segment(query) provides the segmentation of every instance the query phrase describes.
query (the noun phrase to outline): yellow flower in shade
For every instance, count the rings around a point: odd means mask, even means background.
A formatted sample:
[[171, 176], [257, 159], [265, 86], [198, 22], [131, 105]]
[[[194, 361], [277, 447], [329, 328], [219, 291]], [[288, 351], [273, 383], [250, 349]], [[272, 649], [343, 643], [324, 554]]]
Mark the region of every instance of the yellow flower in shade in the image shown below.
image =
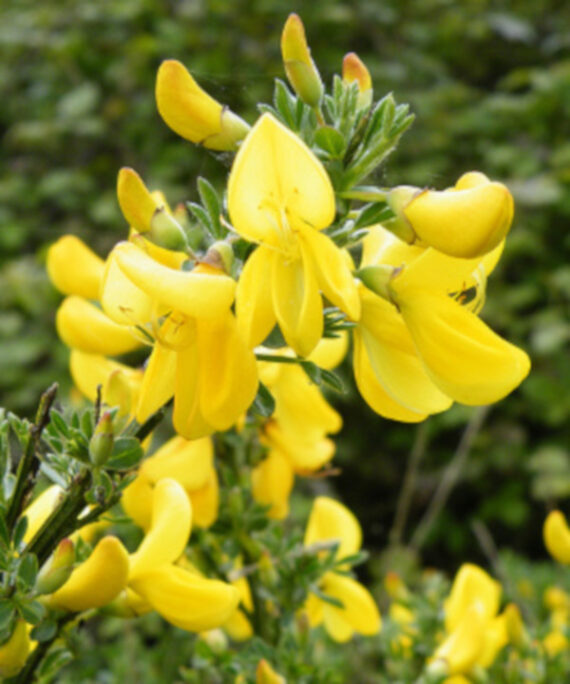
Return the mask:
[[570, 564], [570, 532], [564, 514], [560, 511], [555, 510], [548, 515], [545, 521], [543, 531], [544, 542], [547, 549], [553, 558], [559, 562], [565, 564]]
[[48, 249], [46, 266], [51, 281], [60, 292], [67, 295], [77, 295], [86, 299], [94, 300], [98, 299], [101, 282], [103, 276], [104, 262], [77, 237], [71, 235], [67, 235], [62, 237]]
[[461, 177], [453, 188], [444, 191], [424, 190], [407, 186], [395, 187], [389, 194], [388, 201], [399, 220], [404, 222], [420, 242], [451, 256], [462, 258], [474, 258], [482, 256], [495, 248], [505, 239], [513, 220], [514, 206], [513, 199], [507, 187], [500, 183], [490, 181], [484, 174], [477, 172], [468, 172]]
[[[252, 489], [254, 498], [261, 503], [272, 505], [267, 515], [276, 519], [284, 519], [289, 513], [289, 498], [294, 482], [294, 475], [307, 475], [320, 469], [333, 458], [335, 447], [334, 442], [326, 436], [339, 431], [342, 425], [342, 418], [326, 401], [317, 387], [299, 365], [271, 362], [258, 362], [260, 378], [270, 390], [275, 400], [275, 411], [263, 427], [259, 440], [269, 448], [268, 456], [252, 472]], [[344, 336], [321, 340], [309, 358], [323, 368], [331, 368], [339, 364], [346, 352], [348, 338]], [[287, 349], [271, 350], [273, 354], [292, 356], [293, 352]]]
[[[156, 318], [152, 327], [156, 342], [146, 367], [135, 418], [142, 423], [174, 395], [174, 424], [178, 433], [188, 439], [195, 439], [232, 426], [254, 399], [258, 385], [254, 354], [243, 342], [230, 309], [234, 297], [235, 282], [220, 270], [202, 263], [189, 272], [166, 266], [132, 243], [119, 243], [111, 255], [127, 280], [148, 298], [154, 310], [161, 308], [171, 313], [160, 323]], [[129, 307], [128, 292], [114, 287], [111, 306], [120, 311]]]
[[192, 502], [193, 524], [199, 527], [208, 527], [217, 519], [218, 505], [218, 483], [213, 461], [213, 445], [210, 436], [190, 442], [181, 437], [174, 437], [167, 442], [151, 456], [142, 462], [135, 480], [124, 490], [121, 502], [127, 514], [145, 531], [150, 528], [153, 502], [153, 489], [158, 482], [165, 478], [174, 479], [181, 485]]
[[363, 108], [371, 105], [373, 96], [372, 83], [369, 71], [365, 65], [360, 59], [356, 53], [352, 52], [346, 55], [343, 59], [342, 70], [342, 77], [344, 82], [349, 83], [357, 83], [359, 91], [359, 106]]
[[559, 654], [568, 651], [570, 644], [570, 642], [563, 632], [559, 630], [553, 630], [547, 634], [542, 641], [543, 646], [549, 658], [554, 658]]
[[318, 71], [311, 57], [310, 50], [307, 43], [304, 27], [300, 18], [297, 14], [291, 13], [286, 22], [281, 37], [281, 49], [285, 70], [290, 83], [303, 102], [312, 107], [317, 107], [322, 99], [324, 88]]
[[2, 678], [15, 676], [23, 668], [29, 653], [31, 645], [28, 627], [24, 620], [18, 619], [11, 635], [3, 644], [0, 644], [0, 677]]
[[248, 124], [201, 89], [182, 63], [175, 60], [166, 60], [161, 65], [158, 71], [156, 83], [156, 99], [158, 110], [165, 123], [181, 137], [214, 150], [233, 150], [246, 135], [249, 129]]
[[150, 527], [137, 551], [131, 557], [126, 602], [137, 615], [154, 609], [171, 624], [190, 631], [203, 631], [219, 627], [228, 620], [238, 605], [240, 598], [238, 590], [225, 582], [204, 578], [197, 573], [174, 564], [182, 554], [189, 538], [192, 521], [192, 508], [189, 498], [181, 485], [172, 479], [162, 479], [154, 487]]
[[286, 679], [277, 673], [265, 659], [260, 660], [256, 669], [256, 684], [287, 684]]
[[[365, 587], [352, 578], [329, 570], [322, 578], [319, 584], [319, 590], [342, 603], [342, 608], [322, 600], [314, 594], [310, 594], [305, 607], [310, 623], [313, 627], [323, 623], [327, 632], [335, 641], [344, 642], [350, 639], [355, 632], [365, 635], [373, 635], [379, 632], [381, 625], [381, 619], [375, 601]], [[338, 540], [336, 556], [339, 560], [354, 554], [360, 549], [362, 537], [360, 525], [354, 515], [344, 506], [338, 502], [327, 497], [319, 497], [315, 500], [307, 525], [304, 542], [305, 546], [320, 542]]]
[[[253, 637], [253, 630], [250, 622], [241, 608], [238, 608], [222, 626], [225, 632], [235, 641], [243, 641]], [[249, 584], [246, 578], [243, 576], [231, 581], [232, 586], [238, 590], [240, 598], [240, 603], [249, 613], [253, 613], [254, 607]]]
[[498, 401], [520, 384], [529, 372], [530, 363], [526, 354], [491, 331], [477, 316], [484, 300], [486, 278], [500, 258], [502, 244], [481, 259], [455, 259], [435, 250], [406, 245], [380, 227], [373, 229], [364, 241], [362, 279], [383, 297], [361, 285], [362, 315], [355, 330], [354, 369], [358, 387], [366, 401], [380, 414], [397, 420], [416, 422], [448, 408], [453, 400], [469, 405], [482, 405]]
[[329, 178], [322, 164], [298, 137], [269, 114], [264, 114], [257, 122], [240, 148], [233, 165], [228, 184], [228, 207], [233, 226], [242, 237], [260, 244], [246, 262], [239, 280], [236, 296], [236, 310], [239, 326], [248, 345], [253, 347], [261, 343], [277, 321], [289, 346], [302, 356], [308, 356], [321, 338], [323, 329], [323, 306], [320, 291], [333, 303], [355, 320], [360, 316], [360, 304], [349, 265], [342, 252], [322, 231], [333, 221], [335, 214], [334, 192]]
[[463, 564], [455, 577], [450, 594], [444, 603], [446, 637], [436, 650], [430, 661], [428, 672], [452, 675], [468, 674], [475, 666], [486, 668], [492, 664], [500, 650], [508, 643], [508, 611], [497, 616], [501, 594], [501, 586], [479, 567], [471, 564]]

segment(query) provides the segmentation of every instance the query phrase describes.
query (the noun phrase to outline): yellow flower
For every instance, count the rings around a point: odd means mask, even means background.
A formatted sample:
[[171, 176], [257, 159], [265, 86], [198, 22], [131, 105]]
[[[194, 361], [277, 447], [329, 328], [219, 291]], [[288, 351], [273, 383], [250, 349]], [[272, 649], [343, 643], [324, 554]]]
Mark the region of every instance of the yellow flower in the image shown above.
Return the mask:
[[[317, 471], [332, 459], [335, 447], [334, 442], [326, 436], [339, 431], [342, 425], [341, 417], [325, 400], [319, 389], [309, 378], [302, 368], [295, 364], [272, 362], [258, 362], [261, 380], [270, 389], [275, 401], [275, 411], [263, 427], [259, 440], [270, 448], [267, 458], [252, 471], [253, 496], [259, 502], [272, 505], [267, 515], [276, 519], [283, 519], [289, 514], [288, 500], [293, 486], [295, 474], [304, 475]], [[322, 367], [331, 368], [338, 364], [345, 354], [347, 339], [343, 337], [321, 340], [309, 358]], [[291, 349], [271, 350], [274, 355], [293, 356]]]
[[128, 584], [130, 592], [127, 596], [127, 602], [137, 614], [153, 609], [172, 624], [190, 631], [204, 631], [218, 627], [228, 620], [235, 610], [240, 598], [238, 590], [225, 582], [205, 578], [196, 573], [174, 564], [182, 554], [189, 537], [192, 523], [192, 508], [189, 498], [181, 485], [172, 479], [161, 479], [154, 488], [150, 527], [137, 551], [131, 555]]
[[359, 389], [366, 401], [382, 416], [413, 423], [449, 407], [453, 400], [469, 405], [484, 405], [499, 400], [520, 384], [529, 371], [530, 363], [526, 354], [491, 331], [477, 316], [484, 300], [485, 280], [500, 258], [502, 243], [482, 259], [455, 259], [435, 250], [406, 245], [380, 227], [373, 229], [364, 241], [362, 279], [384, 295], [379, 296], [361, 285], [362, 315], [355, 330], [354, 371]]
[[288, 18], [283, 29], [281, 40], [281, 52], [288, 79], [292, 86], [303, 102], [312, 107], [318, 106], [323, 96], [323, 85], [318, 71], [311, 57], [302, 21], [297, 14], [291, 13]]
[[105, 263], [79, 239], [71, 234], [62, 237], [48, 249], [46, 266], [50, 279], [56, 288], [64, 294], [75, 295], [88, 299], [94, 300], [98, 298]]
[[[328, 633], [335, 641], [344, 642], [350, 639], [355, 632], [365, 635], [373, 635], [379, 632], [381, 625], [381, 619], [375, 601], [366, 588], [352, 578], [329, 571], [321, 579], [319, 589], [325, 594], [341, 602], [342, 608], [322, 600], [314, 594], [310, 594], [305, 608], [307, 612], [311, 626], [318, 626], [322, 621]], [[338, 540], [339, 545], [335, 556], [340, 560], [354, 554], [360, 549], [362, 536], [360, 526], [356, 518], [346, 507], [332, 499], [325, 497], [319, 497], [315, 500], [307, 525], [304, 542], [306, 547], [318, 542]]]
[[190, 442], [179, 436], [171, 439], [167, 442], [151, 456], [142, 462], [135, 480], [124, 490], [121, 502], [127, 514], [144, 530], [148, 530], [151, 523], [153, 495], [153, 488], [161, 479], [168, 478], [176, 480], [185, 490], [192, 503], [193, 515], [193, 523], [199, 527], [208, 527], [216, 520], [218, 507], [217, 486], [217, 476], [213, 462], [213, 445], [210, 436]]
[[570, 645], [570, 642], [561, 630], [554, 630], [547, 634], [542, 641], [545, 650], [549, 658], [553, 658], [560, 653], [567, 651]]
[[264, 114], [254, 126], [238, 152], [228, 181], [228, 207], [233, 226], [242, 237], [260, 244], [247, 261], [240, 277], [236, 297], [236, 310], [239, 324], [245, 340], [252, 347], [262, 342], [277, 321], [289, 346], [302, 356], [308, 356], [322, 336], [323, 322], [321, 290], [329, 300], [356, 321], [360, 314], [359, 300], [349, 266], [341, 250], [321, 231], [333, 221], [335, 214], [334, 192], [329, 178], [321, 163], [298, 137], [269, 114]]
[[[150, 301], [152, 310], [162, 309], [170, 312], [160, 326], [157, 321], [149, 325], [157, 340], [145, 370], [135, 419], [142, 423], [174, 395], [174, 424], [178, 433], [188, 439], [195, 439], [231, 427], [252, 402], [258, 389], [254, 355], [243, 342], [230, 309], [233, 299], [235, 282], [216, 268], [201, 263], [190, 272], [166, 266], [132, 243], [121, 243], [115, 247], [111, 256], [126, 279]], [[109, 297], [112, 308], [121, 311], [130, 306], [129, 293], [117, 286]]]
[[28, 632], [28, 626], [24, 620], [18, 619], [11, 635], [6, 642], [0, 645], [0, 676], [2, 678], [15, 676], [23, 668], [30, 650], [31, 643]]
[[545, 521], [543, 531], [544, 542], [547, 549], [554, 559], [563, 564], [570, 564], [570, 532], [565, 517], [562, 512], [555, 510], [548, 515]]
[[287, 684], [286, 679], [277, 673], [265, 659], [260, 660], [256, 669], [256, 684]]
[[210, 149], [219, 150], [233, 150], [246, 135], [249, 129], [248, 124], [226, 107], [220, 104], [200, 88], [183, 64], [175, 60], [166, 60], [161, 65], [158, 71], [156, 83], [156, 99], [159, 112], [168, 126], [182, 137], [195, 143], [201, 144]]
[[457, 182], [455, 187], [445, 191], [423, 190], [406, 186], [398, 187], [391, 191], [388, 200], [398, 219], [403, 220], [421, 242], [451, 256], [462, 258], [473, 258], [482, 256], [497, 247], [505, 238], [511, 226], [514, 210], [513, 199], [507, 187], [500, 183], [490, 181], [484, 174], [477, 172], [470, 172], [463, 175]]

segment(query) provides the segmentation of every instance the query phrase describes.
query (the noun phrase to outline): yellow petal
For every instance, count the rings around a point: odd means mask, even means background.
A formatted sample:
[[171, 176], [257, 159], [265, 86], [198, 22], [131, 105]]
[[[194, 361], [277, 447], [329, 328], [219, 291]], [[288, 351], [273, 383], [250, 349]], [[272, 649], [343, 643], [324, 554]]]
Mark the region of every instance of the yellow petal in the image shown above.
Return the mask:
[[31, 641], [29, 637], [29, 627], [23, 619], [18, 619], [11, 635], [7, 641], [0, 645], [0, 676], [4, 681], [4, 678], [15, 676], [23, 667], [27, 659], [31, 646]]
[[371, 364], [361, 334], [355, 330], [353, 348], [353, 369], [358, 390], [368, 405], [378, 414], [389, 419], [412, 423], [424, 421], [428, 414], [412, 411], [396, 401], [388, 394], [379, 381]]
[[247, 345], [252, 348], [263, 342], [275, 324], [276, 320], [271, 293], [271, 271], [273, 252], [268, 246], [260, 245], [247, 260], [238, 281], [236, 292], [236, 314], [240, 332]]
[[545, 637], [542, 642], [547, 655], [551, 658], [553, 658], [560, 653], [567, 652], [570, 645], [570, 642], [563, 632], [558, 630], [554, 630]]
[[307, 525], [304, 541], [305, 547], [317, 542], [332, 540], [338, 540], [339, 544], [336, 557], [340, 559], [354, 554], [359, 550], [362, 542], [362, 534], [359, 522], [349, 509], [339, 502], [327, 497], [321, 496], [315, 499]]
[[324, 623], [330, 634], [330, 628], [334, 623], [332, 637], [347, 634], [348, 630], [343, 633], [338, 629], [339, 623], [342, 619], [352, 630], [364, 635], [373, 635], [379, 633], [381, 626], [381, 620], [379, 611], [373, 597], [364, 586], [352, 578], [340, 575], [332, 572], [327, 572], [323, 580], [322, 585], [323, 592], [341, 601], [344, 607], [340, 608], [326, 603], [324, 607]]
[[70, 371], [75, 384], [82, 394], [91, 401], [95, 401], [97, 396], [97, 387], [100, 385], [104, 387], [110, 375], [116, 372], [121, 372], [129, 385], [133, 394], [137, 396], [142, 378], [142, 373], [123, 364], [108, 359], [99, 355], [88, 354], [72, 348], [70, 359]]
[[153, 483], [165, 478], [171, 478], [177, 481], [187, 491], [199, 490], [208, 483], [213, 465], [213, 449], [212, 440], [208, 437], [192, 441], [186, 440], [182, 437], [178, 436], [169, 440], [157, 451], [143, 462], [139, 470], [141, 474]]
[[153, 488], [152, 483], [145, 477], [138, 475], [124, 490], [121, 497], [121, 505], [128, 516], [132, 518], [137, 525], [146, 531], [150, 528], [152, 516], [152, 510]]
[[463, 617], [468, 611], [471, 605], [475, 603], [479, 606], [479, 610], [485, 621], [490, 621], [498, 612], [501, 593], [501, 585], [479, 567], [465, 562], [457, 573], [452, 586], [450, 594], [444, 604], [445, 618], [445, 625], [447, 632], [452, 632], [459, 624]]
[[188, 496], [182, 486], [173, 479], [166, 478], [159, 481], [153, 489], [152, 514], [150, 527], [138, 549], [131, 557], [131, 568], [129, 576], [129, 581], [140, 574], [166, 563], [173, 563], [182, 553], [190, 535], [192, 516], [192, 509]]
[[381, 225], [370, 227], [368, 234], [364, 238], [362, 242], [362, 248], [361, 267], [383, 264], [390, 265], [396, 267], [414, 262], [427, 248], [416, 244], [410, 245], [397, 238], [394, 234], [387, 230]]
[[253, 636], [253, 630], [250, 622], [243, 612], [242, 610], [237, 609], [226, 622], [222, 623], [222, 627], [234, 641], [245, 641]]
[[67, 346], [77, 348], [88, 353], [114, 356], [124, 354], [140, 346], [140, 342], [132, 335], [129, 329], [115, 323], [98, 308], [86, 300], [77, 296], [68, 296], [57, 310], [56, 325], [59, 336]]
[[206, 421], [201, 411], [199, 398], [200, 366], [200, 358], [197, 343], [180, 350], [177, 354], [175, 399], [174, 404], [173, 421], [175, 429], [180, 435], [189, 440], [197, 439], [206, 436], [215, 432], [215, 428]]
[[[136, 419], [141, 425], [173, 397], [175, 391], [177, 352], [157, 342], [149, 358], [143, 375], [136, 412]], [[164, 325], [168, 324], [169, 318]]]
[[59, 485], [52, 485], [41, 492], [24, 511], [27, 521], [27, 527], [23, 539], [26, 544], [31, 540], [55, 508], [58, 503], [62, 498], [64, 491]]
[[161, 265], [131, 243], [120, 243], [114, 250], [118, 264], [123, 272], [135, 285], [146, 293], [151, 299], [156, 300], [165, 306], [191, 317], [210, 318], [217, 318], [225, 314], [233, 302], [235, 283], [229, 276], [180, 271]]
[[309, 227], [302, 226], [300, 230], [300, 237], [303, 251], [310, 263], [314, 271], [320, 288], [328, 300], [345, 312], [351, 320], [356, 321], [360, 318], [360, 301], [355, 281], [347, 262], [342, 252], [329, 237]]
[[509, 637], [507, 629], [507, 615], [503, 613], [490, 621], [486, 627], [483, 648], [478, 660], [478, 664], [483, 668], [487, 668], [492, 665], [501, 649], [509, 643]]
[[421, 414], [433, 414], [447, 409], [453, 401], [437, 387], [425, 371], [410, 334], [402, 318], [389, 302], [361, 287], [362, 309], [362, 318], [358, 328], [369, 360], [377, 380], [392, 398], [410, 411]]
[[436, 650], [433, 657], [434, 661], [443, 660], [446, 664], [447, 674], [452, 675], [467, 673], [477, 662], [483, 650], [487, 621], [476, 604], [472, 604], [462, 616], [456, 627]]
[[51, 595], [49, 602], [51, 606], [74, 612], [80, 612], [94, 608], [99, 608], [110, 602], [125, 588], [129, 570], [129, 557], [126, 550], [118, 539], [114, 537], [104, 537], [99, 542], [87, 560], [80, 565], [72, 574], [69, 579], [58, 591]]
[[335, 213], [334, 192], [329, 178], [323, 166], [300, 138], [269, 114], [264, 114], [259, 119], [241, 146], [234, 162], [228, 183], [228, 207], [232, 223], [236, 231], [248, 240], [280, 246], [291, 237], [282, 235], [302, 225], [310, 226], [319, 231], [332, 223]]
[[289, 461], [279, 450], [272, 449], [264, 460], [252, 470], [252, 494], [257, 502], [271, 506], [268, 512], [269, 517], [279, 520], [285, 519], [289, 512], [289, 498], [294, 482], [293, 470]]
[[322, 599], [318, 597], [310, 592], [303, 608], [303, 612], [307, 615], [308, 620], [311, 627], [316, 627], [322, 623], [323, 619], [323, 607], [324, 603]]
[[208, 480], [204, 486], [200, 489], [193, 490], [188, 492], [192, 505], [194, 524], [200, 528], [207, 529], [217, 520], [219, 507], [219, 486], [218, 477], [215, 468], [210, 469]]
[[71, 234], [62, 237], [48, 249], [46, 266], [51, 281], [60, 292], [67, 295], [75, 295], [94, 300], [98, 299], [100, 286], [103, 275], [104, 262], [79, 239]]
[[155, 212], [160, 205], [151, 194], [138, 174], [132, 168], [124, 167], [119, 171], [117, 185], [117, 194], [119, 203], [122, 213], [129, 225], [141, 233], [149, 232], [151, 221]]
[[332, 459], [335, 449], [335, 443], [319, 434], [298, 436], [298, 434], [284, 431], [278, 422], [271, 420], [266, 425], [264, 429], [263, 442], [281, 451], [287, 458], [294, 471], [301, 475], [317, 471]]
[[543, 531], [544, 542], [547, 549], [554, 559], [563, 564], [570, 564], [570, 531], [565, 518], [562, 512], [555, 510], [548, 515], [545, 521]]
[[256, 396], [258, 385], [256, 362], [254, 353], [243, 340], [239, 332], [235, 318], [230, 312], [216, 320], [198, 321], [198, 340], [200, 371], [200, 381], [199, 392], [200, 412], [206, 421], [220, 431], [230, 428], [249, 407]]
[[182, 137], [195, 143], [200, 143], [209, 149], [226, 150], [233, 149], [245, 136], [249, 128], [245, 122], [215, 100], [201, 89], [182, 63], [175, 60], [165, 60], [158, 70], [156, 85], [156, 99], [159, 112], [168, 126]]
[[310, 264], [307, 259], [286, 260], [279, 253], [275, 253], [273, 258], [272, 281], [271, 285], [274, 309], [280, 328], [287, 343], [299, 356], [306, 356], [310, 354], [322, 337], [323, 327], [322, 301], [315, 275]]
[[[143, 326], [153, 319], [153, 302], [151, 298], [131, 281], [122, 271], [117, 261], [117, 252], [113, 249], [106, 262], [101, 287], [101, 305], [105, 313], [118, 324], [132, 326], [138, 325]], [[155, 315], [159, 314], [158, 310]]]
[[528, 374], [530, 367], [529, 358], [523, 351], [499, 337], [475, 315], [448, 297], [421, 291], [414, 291], [412, 296], [398, 300], [403, 318], [410, 332], [428, 374], [440, 390], [455, 400], [468, 405], [484, 405], [498, 401], [515, 389]]
[[239, 591], [232, 586], [219, 580], [207, 579], [176, 566], [165, 565], [139, 575], [130, 582], [131, 588], [149, 602], [158, 613], [173, 625], [189, 631], [202, 631], [218, 627], [227, 621], [239, 603]]
[[452, 192], [425, 191], [416, 196], [405, 208], [404, 213], [416, 234], [427, 244], [447, 254], [462, 258], [471, 258], [485, 254], [497, 246], [505, 237], [512, 223], [514, 209], [512, 196], [509, 191], [503, 184], [495, 182], [487, 182], [465, 189]]
[[327, 338], [322, 338], [313, 351], [306, 359], [316, 364], [321, 368], [331, 370], [338, 366], [342, 361], [346, 355], [348, 348], [348, 342], [349, 340], [347, 330], [342, 330], [337, 337]]
[[281, 52], [288, 79], [301, 100], [312, 107], [319, 106], [323, 93], [323, 85], [318, 71], [310, 55], [310, 51], [307, 43], [303, 23], [297, 14], [291, 13], [286, 21], [281, 38]]

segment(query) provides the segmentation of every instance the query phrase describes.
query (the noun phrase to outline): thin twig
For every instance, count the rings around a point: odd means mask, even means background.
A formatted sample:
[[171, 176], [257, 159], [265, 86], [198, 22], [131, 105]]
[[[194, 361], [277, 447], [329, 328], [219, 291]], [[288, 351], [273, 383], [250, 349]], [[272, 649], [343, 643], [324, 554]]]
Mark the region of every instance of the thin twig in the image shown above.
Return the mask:
[[399, 493], [393, 525], [389, 535], [389, 542], [392, 547], [401, 544], [406, 524], [410, 506], [416, 483], [419, 466], [425, 453], [428, 441], [428, 423], [425, 421], [418, 426], [415, 437], [409, 457], [403, 483]]
[[18, 465], [14, 490], [5, 518], [8, 529], [12, 529], [21, 512], [27, 496], [35, 484], [35, 474], [40, 464], [36, 451], [43, 431], [50, 421], [50, 411], [56, 396], [58, 386], [55, 382], [42, 394], [34, 423], [30, 426], [28, 439], [24, 453]]
[[431, 530], [434, 523], [439, 516], [464, 467], [469, 455], [474, 441], [490, 410], [491, 406], [482, 406], [474, 410], [466, 426], [454, 455], [447, 467], [427, 509], [412, 537], [410, 544], [411, 548], [418, 550], [423, 546]]

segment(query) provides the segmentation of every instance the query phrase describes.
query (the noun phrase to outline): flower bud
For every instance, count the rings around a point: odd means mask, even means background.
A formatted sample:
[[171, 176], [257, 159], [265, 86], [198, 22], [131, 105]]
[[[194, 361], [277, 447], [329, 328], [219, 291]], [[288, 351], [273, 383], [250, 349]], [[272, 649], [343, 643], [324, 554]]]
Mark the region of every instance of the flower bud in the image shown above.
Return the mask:
[[201, 262], [225, 272], [227, 274], [231, 274], [231, 270], [234, 258], [233, 250], [230, 244], [225, 241], [217, 241], [210, 246]]
[[311, 57], [302, 21], [297, 14], [291, 13], [286, 21], [281, 38], [281, 51], [285, 69], [289, 82], [301, 100], [311, 107], [317, 107], [322, 99], [324, 88], [318, 71]]
[[89, 444], [89, 455], [92, 462], [95, 466], [101, 466], [105, 464], [110, 457], [113, 449], [114, 441], [114, 433], [112, 415], [110, 411], [105, 411], [98, 422]]
[[212, 150], [235, 150], [239, 143], [248, 133], [249, 125], [239, 117], [214, 99], [203, 90], [199, 86], [183, 64], [175, 60], [165, 60], [158, 70], [156, 85], [156, 99], [159, 113], [169, 127], [184, 138]]
[[256, 684], [286, 684], [286, 679], [277, 673], [265, 659], [259, 661], [256, 671]]
[[342, 77], [344, 82], [349, 84], [355, 82], [358, 84], [359, 91], [358, 104], [359, 108], [367, 108], [371, 105], [373, 96], [372, 83], [369, 71], [365, 65], [355, 53], [351, 52], [346, 55], [343, 60], [342, 71]]
[[61, 587], [69, 578], [73, 569], [73, 565], [75, 561], [75, 552], [74, 545], [71, 539], [65, 538], [59, 543], [54, 552], [41, 568], [36, 579], [35, 589], [38, 594], [51, 594]]
[[555, 510], [550, 513], [546, 519], [544, 524], [543, 531], [544, 542], [547, 549], [554, 559], [563, 564], [570, 564], [570, 531], [565, 518], [561, 511]]
[[163, 206], [157, 207], [150, 222], [150, 230], [147, 236], [154, 244], [169, 250], [179, 250], [183, 251], [187, 246], [187, 241], [185, 233], [182, 227], [170, 212]]
[[25, 621], [21, 619], [17, 621], [13, 632], [9, 639], [0, 646], [0, 678], [11, 677], [16, 675], [21, 670], [25, 663], [30, 649], [30, 639], [28, 633], [28, 629]]

